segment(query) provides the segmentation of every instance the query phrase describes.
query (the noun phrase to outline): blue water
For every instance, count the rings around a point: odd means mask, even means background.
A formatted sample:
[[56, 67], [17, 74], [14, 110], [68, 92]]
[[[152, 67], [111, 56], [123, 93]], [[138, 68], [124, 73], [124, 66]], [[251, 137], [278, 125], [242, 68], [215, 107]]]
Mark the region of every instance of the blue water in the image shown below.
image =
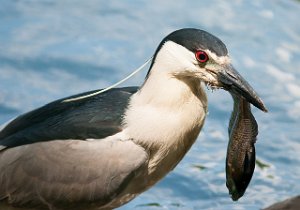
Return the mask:
[[[170, 32], [179, 28], [192, 27], [204, 29], [221, 38], [226, 44], [230, 52], [234, 65], [257, 91], [265, 102], [269, 110], [268, 115], [254, 108], [253, 112], [258, 122], [260, 131], [256, 145], [258, 160], [269, 166], [261, 168], [257, 166], [254, 175], [246, 193], [237, 203], [230, 199], [225, 183], [225, 158], [228, 139], [227, 129], [232, 103], [231, 97], [223, 91], [208, 92], [209, 98], [209, 115], [205, 125], [196, 143], [176, 169], [154, 187], [120, 209], [240, 209], [255, 210], [263, 208], [272, 203], [300, 193], [300, 39], [300, 2], [291, 0], [262, 1], [258, 0], [246, 1], [241, 0], [229, 1], [204, 0], [200, 1], [145, 0], [141, 1], [93, 1], [69, 0], [64, 1], [44, 0], [0, 0], [0, 124], [18, 115], [58, 98], [85, 91], [105, 87], [119, 80], [141, 64], [152, 55], [161, 39]], [[125, 85], [141, 85], [147, 70], [129, 80]], [[199, 166], [205, 167], [200, 171]]]

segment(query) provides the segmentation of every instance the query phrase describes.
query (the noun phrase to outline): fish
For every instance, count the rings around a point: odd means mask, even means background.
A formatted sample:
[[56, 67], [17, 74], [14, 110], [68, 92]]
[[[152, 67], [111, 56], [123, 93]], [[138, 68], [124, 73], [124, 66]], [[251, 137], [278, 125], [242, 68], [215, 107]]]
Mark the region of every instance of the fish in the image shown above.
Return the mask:
[[256, 156], [255, 149], [255, 145], [258, 133], [258, 125], [251, 111], [250, 103], [248, 102], [241, 96], [231, 93], [234, 101], [233, 110], [230, 118], [228, 130], [229, 140], [227, 149], [226, 164], [226, 185], [233, 201], [236, 201], [243, 196], [251, 180], [255, 167]]

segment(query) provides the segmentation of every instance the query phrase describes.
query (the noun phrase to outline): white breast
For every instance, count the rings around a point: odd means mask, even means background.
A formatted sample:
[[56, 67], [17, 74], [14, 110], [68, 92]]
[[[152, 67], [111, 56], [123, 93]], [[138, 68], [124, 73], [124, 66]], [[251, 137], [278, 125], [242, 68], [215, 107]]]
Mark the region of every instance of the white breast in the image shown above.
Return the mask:
[[[125, 133], [132, 138], [137, 143], [148, 149], [151, 155], [149, 165], [149, 173], [156, 173], [157, 179], [161, 178], [173, 168], [182, 158], [196, 139], [204, 122], [207, 110], [207, 101], [205, 93], [201, 87], [200, 82], [193, 84], [198, 91], [192, 91], [190, 86], [183, 81], [173, 78], [162, 78], [163, 74], [158, 78], [152, 78], [144, 85], [142, 89], [133, 96], [130, 102], [130, 106], [126, 112], [124, 119]], [[160, 81], [164, 84], [160, 86]]]

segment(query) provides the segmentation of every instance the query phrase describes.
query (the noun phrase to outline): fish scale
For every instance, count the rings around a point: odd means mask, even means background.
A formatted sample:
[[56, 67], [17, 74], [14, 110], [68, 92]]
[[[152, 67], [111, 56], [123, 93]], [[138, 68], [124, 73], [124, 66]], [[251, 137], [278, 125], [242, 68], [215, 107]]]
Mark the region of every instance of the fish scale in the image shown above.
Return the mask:
[[257, 123], [254, 117], [251, 112], [251, 108], [249, 103], [243, 98], [232, 93], [232, 95], [234, 102], [234, 106], [232, 114], [230, 119], [228, 131], [229, 135], [229, 139], [227, 151], [226, 164], [226, 184], [228, 188], [234, 202], [244, 195], [246, 189], [251, 180], [254, 171], [255, 165], [255, 149], [254, 144], [256, 141], [256, 137], [258, 133], [258, 128]]

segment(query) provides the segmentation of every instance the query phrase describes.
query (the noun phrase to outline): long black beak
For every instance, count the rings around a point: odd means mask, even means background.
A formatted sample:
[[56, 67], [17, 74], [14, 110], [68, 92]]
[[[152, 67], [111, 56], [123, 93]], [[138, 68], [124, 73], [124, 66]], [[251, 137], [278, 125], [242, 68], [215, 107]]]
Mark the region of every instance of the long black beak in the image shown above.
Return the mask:
[[258, 95], [254, 90], [240, 74], [236, 71], [232, 65], [226, 65], [224, 69], [219, 72], [218, 77], [219, 82], [222, 84], [224, 89], [228, 91], [242, 96], [250, 103], [251, 103], [258, 108], [267, 113], [267, 109], [262, 101]]

